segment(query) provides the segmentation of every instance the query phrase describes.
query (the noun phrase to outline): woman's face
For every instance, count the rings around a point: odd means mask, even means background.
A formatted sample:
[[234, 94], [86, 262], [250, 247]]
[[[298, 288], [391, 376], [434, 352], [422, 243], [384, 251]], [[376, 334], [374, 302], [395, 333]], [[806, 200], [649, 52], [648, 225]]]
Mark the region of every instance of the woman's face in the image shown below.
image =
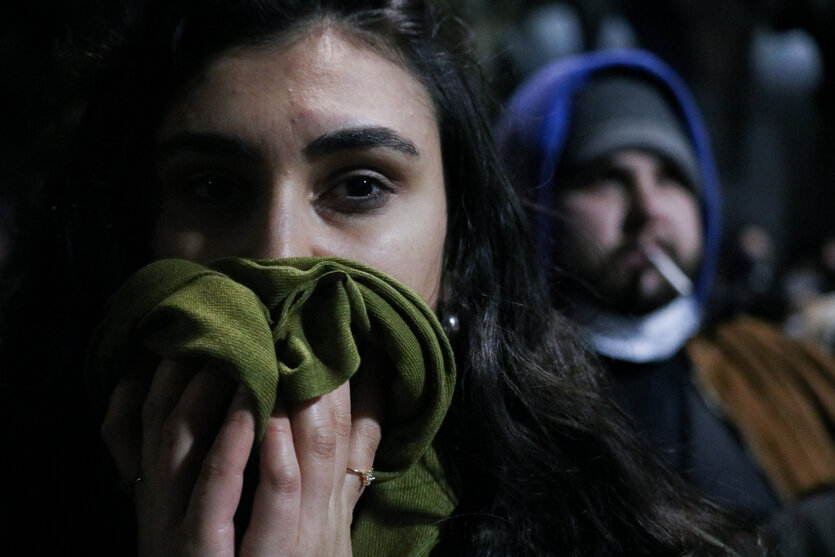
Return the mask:
[[431, 100], [425, 88], [405, 69], [371, 49], [343, 39], [337, 31], [322, 29], [292, 43], [234, 49], [217, 60], [165, 117], [157, 137], [155, 164], [159, 200], [153, 228], [152, 247], [154, 257], [181, 257], [204, 262], [224, 256], [271, 258], [314, 256], [339, 256], [368, 264], [410, 286], [434, 308], [437, 304], [447, 220], [443, 171], [438, 128]]

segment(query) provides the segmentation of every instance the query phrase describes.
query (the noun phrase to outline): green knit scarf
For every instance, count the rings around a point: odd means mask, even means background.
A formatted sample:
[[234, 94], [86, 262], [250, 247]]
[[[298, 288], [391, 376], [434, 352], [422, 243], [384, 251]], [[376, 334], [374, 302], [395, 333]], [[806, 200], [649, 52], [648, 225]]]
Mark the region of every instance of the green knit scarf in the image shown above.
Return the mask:
[[230, 258], [203, 265], [176, 259], [159, 260], [136, 272], [116, 293], [90, 344], [85, 378], [96, 403], [103, 409], [122, 373], [147, 352], [163, 358], [194, 358], [218, 362], [253, 393], [256, 401], [257, 436], [260, 440], [277, 396], [286, 402], [310, 399], [332, 391], [363, 368], [360, 347], [369, 343], [383, 350], [396, 368], [386, 395], [382, 439], [373, 462], [377, 481], [364, 492], [355, 511], [352, 531], [354, 555], [427, 555], [438, 539], [438, 523], [450, 514], [456, 503], [433, 444], [450, 403], [455, 383], [455, 366], [452, 350], [433, 312], [418, 295], [393, 279], [365, 265], [339, 258], [296, 258], [273, 261]]

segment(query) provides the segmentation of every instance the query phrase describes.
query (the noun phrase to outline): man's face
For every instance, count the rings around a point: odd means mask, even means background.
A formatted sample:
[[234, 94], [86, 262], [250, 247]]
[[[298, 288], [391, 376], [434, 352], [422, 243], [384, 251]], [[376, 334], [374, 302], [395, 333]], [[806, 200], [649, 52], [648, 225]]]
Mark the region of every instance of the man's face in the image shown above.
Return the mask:
[[571, 174], [562, 185], [556, 208], [564, 220], [557, 243], [556, 260], [594, 290], [612, 310], [640, 314], [651, 312], [672, 300], [677, 294], [649, 261], [645, 250], [662, 249], [692, 278], [698, 267], [703, 251], [703, 228], [698, 202], [692, 190], [686, 186], [673, 166], [661, 157], [648, 151], [629, 149], [618, 151]]

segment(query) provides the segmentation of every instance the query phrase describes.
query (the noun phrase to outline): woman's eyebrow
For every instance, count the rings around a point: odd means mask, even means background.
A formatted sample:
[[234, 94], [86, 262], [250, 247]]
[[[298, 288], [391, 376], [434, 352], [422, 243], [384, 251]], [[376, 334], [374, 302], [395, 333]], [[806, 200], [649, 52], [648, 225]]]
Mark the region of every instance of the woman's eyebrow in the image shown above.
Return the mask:
[[368, 126], [342, 129], [324, 134], [307, 144], [303, 151], [306, 158], [313, 159], [344, 150], [371, 148], [389, 148], [414, 157], [420, 156], [418, 150], [414, 143], [402, 137], [393, 130], [389, 128], [378, 126]]
[[198, 154], [250, 160], [258, 160], [258, 154], [253, 147], [237, 137], [211, 133], [182, 132], [174, 135], [158, 144], [154, 150], [155, 158], [165, 158], [181, 154]]

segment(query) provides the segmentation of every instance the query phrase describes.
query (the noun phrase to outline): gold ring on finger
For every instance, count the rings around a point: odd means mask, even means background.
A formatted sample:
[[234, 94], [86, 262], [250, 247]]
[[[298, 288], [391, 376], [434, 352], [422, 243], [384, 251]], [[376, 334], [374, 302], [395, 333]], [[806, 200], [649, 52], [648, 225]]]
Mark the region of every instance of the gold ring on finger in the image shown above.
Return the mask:
[[346, 467], [346, 473], [351, 473], [360, 476], [362, 484], [365, 487], [370, 486], [372, 482], [376, 479], [373, 473], [374, 470], [373, 467], [365, 471], [358, 470], [350, 467]]

